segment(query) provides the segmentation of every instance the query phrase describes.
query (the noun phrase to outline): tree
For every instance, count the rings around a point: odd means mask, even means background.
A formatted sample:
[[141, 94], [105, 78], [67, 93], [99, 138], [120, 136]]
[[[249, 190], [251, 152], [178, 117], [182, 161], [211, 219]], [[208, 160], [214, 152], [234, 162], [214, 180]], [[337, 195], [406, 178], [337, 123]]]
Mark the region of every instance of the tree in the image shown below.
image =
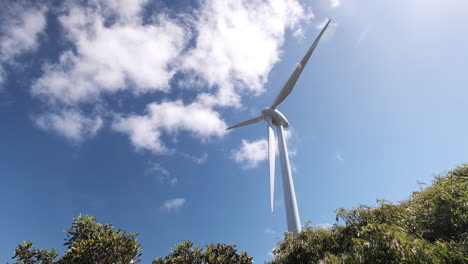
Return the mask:
[[[140, 252], [142, 247], [137, 243], [136, 237], [139, 233], [129, 233], [124, 230], [119, 229], [115, 230], [111, 224], [99, 224], [94, 217], [86, 215], [84, 216], [79, 215], [73, 222], [69, 229], [65, 230], [67, 234], [65, 245], [67, 249], [61, 258], [57, 260], [58, 255], [54, 249], [50, 250], [44, 249], [35, 249], [32, 243], [29, 241], [24, 242], [16, 247], [14, 258], [17, 262], [14, 264], [120, 264], [139, 263], [141, 254]], [[163, 259], [157, 258], [152, 261], [156, 264], [252, 264], [252, 257], [248, 256], [245, 252], [238, 253], [234, 244], [227, 245], [219, 243], [207, 245], [205, 251], [198, 247], [192, 248], [193, 243], [189, 241], [185, 241], [173, 248], [171, 253]]]
[[16, 248], [14, 258], [18, 260], [17, 264], [45, 264], [54, 263], [54, 261], [57, 256], [57, 254], [53, 248], [52, 250], [40, 249], [38, 250], [33, 248], [33, 244], [29, 241], [25, 241]]
[[186, 263], [195, 264], [252, 264], [252, 257], [248, 256], [246, 252], [237, 253], [236, 246], [232, 244], [227, 245], [220, 243], [207, 245], [204, 251], [199, 247], [192, 248], [193, 244], [191, 241], [185, 241], [178, 245], [177, 245], [171, 249], [171, 253], [163, 259], [159, 258], [154, 259], [152, 263], [155, 264], [188, 264]]
[[332, 228], [328, 229], [306, 226], [305, 230], [296, 235], [287, 233], [285, 237], [274, 251], [275, 258], [270, 264], [309, 263], [468, 263], [468, 164], [447, 173], [446, 177], [436, 176], [431, 186], [422, 191], [413, 193], [410, 199], [395, 205], [385, 201], [379, 201], [379, 207], [361, 206], [350, 210], [338, 209], [336, 215], [337, 222]]
[[139, 233], [129, 233], [121, 229], [115, 230], [111, 224], [107, 224], [103, 225], [99, 223], [91, 216], [83, 216], [79, 215], [73, 222], [71, 227], [66, 230], [67, 234], [67, 238], [65, 244], [67, 249], [62, 257], [56, 261], [57, 255], [54, 249], [50, 250], [42, 249], [34, 249], [32, 243], [28, 241], [18, 246], [15, 251], [15, 255], [13, 258], [17, 260], [16, 264], [81, 264], [85, 263], [114, 264], [119, 264], [138, 263], [139, 261], [141, 247], [137, 242], [136, 237]]
[[185, 241], [171, 248], [171, 253], [164, 258], [164, 260], [161, 258], [156, 258], [151, 262], [154, 264], [181, 264], [188, 263], [199, 264], [203, 263], [203, 250], [199, 247], [192, 248], [193, 244], [191, 241]]
[[[445, 176], [437, 175], [430, 187], [415, 193], [407, 200], [395, 205], [381, 199], [377, 207], [366, 206], [362, 205], [352, 209], [336, 209], [336, 224], [328, 229], [307, 225], [303, 231], [295, 235], [288, 232], [274, 251], [275, 259], [269, 264], [335, 263], [387, 263], [392, 264], [429, 263], [445, 263], [454, 264], [468, 263], [468, 164], [447, 173]], [[136, 239], [137, 233], [130, 233], [120, 229], [115, 230], [111, 224], [100, 224], [91, 216], [78, 216], [67, 231], [66, 245], [67, 249], [61, 258], [56, 260], [58, 256], [55, 250], [37, 249], [28, 241], [18, 245], [15, 251], [16, 264], [127, 264], [140, 262], [141, 248]], [[192, 242], [186, 241], [173, 247], [170, 254], [163, 258], [155, 258], [152, 264], [252, 264], [252, 258], [244, 252], [238, 253], [235, 244], [209, 244], [204, 248], [194, 247]]]

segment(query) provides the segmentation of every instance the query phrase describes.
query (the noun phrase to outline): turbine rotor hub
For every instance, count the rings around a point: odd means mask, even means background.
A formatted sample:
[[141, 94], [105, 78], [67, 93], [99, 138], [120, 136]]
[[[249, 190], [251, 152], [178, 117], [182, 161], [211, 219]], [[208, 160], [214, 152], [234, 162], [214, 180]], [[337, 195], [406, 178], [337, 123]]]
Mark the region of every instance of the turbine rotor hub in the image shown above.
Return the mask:
[[262, 115], [264, 118], [269, 117], [272, 119], [272, 123], [275, 125], [281, 125], [286, 128], [289, 127], [289, 123], [287, 119], [285, 117], [279, 110], [271, 108], [266, 108], [262, 110]]

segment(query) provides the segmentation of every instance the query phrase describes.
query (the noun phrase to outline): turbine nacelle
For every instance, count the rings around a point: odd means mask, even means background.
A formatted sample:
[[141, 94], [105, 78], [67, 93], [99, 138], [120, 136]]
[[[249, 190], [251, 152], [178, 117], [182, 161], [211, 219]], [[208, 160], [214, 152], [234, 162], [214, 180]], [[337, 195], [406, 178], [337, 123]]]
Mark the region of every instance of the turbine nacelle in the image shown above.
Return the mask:
[[289, 123], [285, 116], [278, 110], [277, 109], [269, 108], [264, 108], [261, 113], [265, 120], [268, 118], [266, 117], [270, 117], [273, 124], [273, 125], [278, 126], [276, 125], [281, 125], [286, 128], [289, 127]]

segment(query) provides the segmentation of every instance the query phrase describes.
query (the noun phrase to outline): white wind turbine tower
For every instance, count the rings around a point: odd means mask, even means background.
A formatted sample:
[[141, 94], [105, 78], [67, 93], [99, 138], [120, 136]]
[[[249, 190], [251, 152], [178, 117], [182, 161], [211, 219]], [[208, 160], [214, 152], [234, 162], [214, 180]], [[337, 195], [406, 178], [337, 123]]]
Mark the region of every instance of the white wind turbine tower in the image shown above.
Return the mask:
[[325, 31], [331, 20], [328, 21], [303, 58], [297, 66], [295, 70], [288, 80], [271, 106], [262, 110], [261, 115], [252, 119], [248, 120], [227, 128], [227, 130], [256, 123], [262, 120], [267, 121], [268, 139], [269, 173], [270, 175], [270, 191], [271, 209], [273, 213], [274, 192], [275, 158], [275, 138], [273, 126], [276, 126], [278, 135], [279, 154], [280, 154], [282, 178], [288, 230], [288, 232], [297, 233], [301, 231], [301, 224], [297, 205], [295, 192], [290, 165], [289, 160], [287, 147], [283, 129], [288, 127], [289, 123], [283, 114], [275, 108], [291, 93], [302, 71]]

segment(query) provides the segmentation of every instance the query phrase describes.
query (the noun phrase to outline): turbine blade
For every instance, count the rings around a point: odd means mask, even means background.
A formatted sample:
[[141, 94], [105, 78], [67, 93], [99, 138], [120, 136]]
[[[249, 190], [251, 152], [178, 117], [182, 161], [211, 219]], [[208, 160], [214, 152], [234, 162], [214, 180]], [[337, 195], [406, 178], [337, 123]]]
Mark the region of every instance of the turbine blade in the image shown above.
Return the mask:
[[269, 165], [270, 187], [270, 194], [271, 210], [273, 213], [274, 209], [274, 201], [275, 169], [275, 137], [271, 117], [267, 117], [268, 127], [268, 147]]
[[327, 28], [331, 20], [330, 18], [327, 23], [322, 30], [309, 49], [301, 61], [297, 66], [295, 70], [288, 80], [271, 106], [271, 108], [275, 108], [290, 94], [294, 87], [309, 59], [319, 42], [323, 34]]
[[263, 116], [261, 115], [259, 116], [246, 121], [240, 123], [233, 126], [227, 128], [226, 130], [227, 130], [239, 127], [248, 125], [256, 123], [262, 120], [263, 120]]

